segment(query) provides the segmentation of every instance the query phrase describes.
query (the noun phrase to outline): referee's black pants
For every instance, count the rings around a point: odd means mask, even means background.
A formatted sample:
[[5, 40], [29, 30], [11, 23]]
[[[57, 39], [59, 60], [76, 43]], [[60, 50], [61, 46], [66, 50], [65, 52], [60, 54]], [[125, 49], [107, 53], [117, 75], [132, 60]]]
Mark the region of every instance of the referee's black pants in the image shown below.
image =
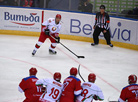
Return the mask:
[[[95, 44], [99, 44], [99, 37], [100, 33], [104, 31], [105, 29], [104, 28], [100, 28], [97, 26], [94, 31], [93, 35], [93, 39]], [[102, 33], [104, 34], [104, 38], [105, 38], [108, 45], [112, 43], [111, 42], [110, 37], [111, 37], [109, 29], [105, 31], [108, 31], [106, 33]]]

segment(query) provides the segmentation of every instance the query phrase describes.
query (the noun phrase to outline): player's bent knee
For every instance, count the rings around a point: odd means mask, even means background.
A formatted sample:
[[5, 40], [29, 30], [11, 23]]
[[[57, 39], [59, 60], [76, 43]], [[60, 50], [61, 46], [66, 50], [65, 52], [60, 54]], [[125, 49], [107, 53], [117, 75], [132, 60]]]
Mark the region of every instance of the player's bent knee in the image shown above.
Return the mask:
[[43, 42], [38, 41], [37, 45], [41, 46], [43, 43]]
[[57, 43], [52, 43], [51, 45], [54, 47], [58, 46], [57, 45]]

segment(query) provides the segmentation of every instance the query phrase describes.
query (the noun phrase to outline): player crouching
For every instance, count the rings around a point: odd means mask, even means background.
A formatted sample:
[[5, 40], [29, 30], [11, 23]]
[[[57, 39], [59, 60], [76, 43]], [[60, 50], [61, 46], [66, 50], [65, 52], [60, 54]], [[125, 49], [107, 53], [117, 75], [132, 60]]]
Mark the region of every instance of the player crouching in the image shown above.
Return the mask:
[[62, 83], [60, 83], [61, 78], [61, 74], [57, 72], [56, 72], [53, 77], [53, 79], [42, 79], [37, 81], [36, 83], [37, 87], [38, 85], [42, 85], [46, 86], [46, 90], [45, 91], [42, 95], [39, 100], [39, 102], [57, 102], [59, 99], [61, 95], [62, 91], [62, 86], [63, 88]]
[[93, 102], [93, 98], [95, 100], [98, 100], [103, 101], [104, 99], [104, 97], [101, 89], [95, 84], [94, 84], [96, 79], [96, 75], [92, 73], [90, 73], [88, 77], [88, 81], [90, 82], [84, 82], [82, 85], [83, 90], [80, 96], [77, 97], [77, 101], [75, 102]]
[[49, 38], [51, 42], [51, 46], [49, 48], [49, 52], [50, 54], [54, 54], [58, 53], [54, 50], [56, 47], [57, 43], [61, 42], [60, 41], [59, 32], [61, 28], [61, 22], [60, 24], [61, 19], [61, 15], [59, 14], [57, 14], [55, 18], [50, 18], [44, 22], [42, 24], [42, 31], [41, 31], [39, 39], [35, 46], [34, 51], [33, 49], [32, 55], [36, 55], [35, 54], [40, 47], [45, 41], [48, 37]]

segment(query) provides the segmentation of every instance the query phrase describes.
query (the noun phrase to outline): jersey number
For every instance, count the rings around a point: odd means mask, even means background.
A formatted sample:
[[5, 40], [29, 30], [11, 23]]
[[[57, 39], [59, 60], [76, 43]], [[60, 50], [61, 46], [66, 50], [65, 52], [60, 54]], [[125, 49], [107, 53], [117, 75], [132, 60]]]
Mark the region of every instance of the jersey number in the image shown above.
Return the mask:
[[55, 89], [54, 86], [51, 90], [51, 93], [48, 95], [51, 96], [52, 94], [52, 98], [55, 99], [58, 97], [59, 93], [60, 93], [58, 89]]
[[64, 85], [63, 92], [65, 89], [69, 84], [69, 82], [65, 82]]
[[132, 93], [135, 93], [137, 98], [138, 98], [138, 90], [133, 90]]
[[37, 86], [37, 92], [42, 92], [41, 87], [42, 86]]
[[85, 88], [81, 94], [81, 96], [86, 97], [87, 93], [88, 95], [88, 90], [86, 89]]

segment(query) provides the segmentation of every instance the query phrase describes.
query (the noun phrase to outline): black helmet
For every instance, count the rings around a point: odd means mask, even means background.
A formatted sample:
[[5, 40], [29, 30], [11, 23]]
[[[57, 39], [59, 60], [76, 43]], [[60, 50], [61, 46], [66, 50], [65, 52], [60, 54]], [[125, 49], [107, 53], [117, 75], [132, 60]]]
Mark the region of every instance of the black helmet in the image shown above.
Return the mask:
[[105, 5], [101, 5], [100, 8], [101, 9], [105, 9]]

